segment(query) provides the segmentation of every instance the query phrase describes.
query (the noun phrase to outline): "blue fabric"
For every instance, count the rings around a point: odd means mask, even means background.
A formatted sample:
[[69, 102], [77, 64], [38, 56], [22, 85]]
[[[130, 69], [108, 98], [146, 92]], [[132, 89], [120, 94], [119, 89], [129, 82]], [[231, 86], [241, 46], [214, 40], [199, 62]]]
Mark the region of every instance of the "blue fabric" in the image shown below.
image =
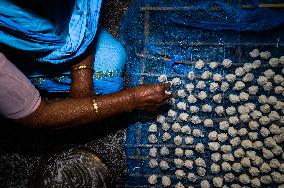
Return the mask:
[[[44, 8], [45, 4], [50, 5], [52, 1], [55, 6], [47, 6], [47, 14], [44, 16], [37, 14], [35, 10], [28, 9], [23, 7], [14, 0], [0, 0], [0, 39], [1, 43], [9, 47], [27, 52], [32, 52], [38, 62], [58, 64], [69, 61], [83, 54], [94, 39], [96, 34], [98, 24], [99, 12], [101, 4], [101, 0], [79, 0], [59, 2], [58, 3], [54, 0], [38, 0], [35, 2], [43, 6], [37, 8]], [[70, 4], [74, 5], [69, 10]], [[30, 3], [27, 0], [25, 4]], [[56, 6], [57, 4], [61, 6]]]
[[[94, 79], [93, 77], [94, 85], [94, 92], [97, 94], [108, 94], [116, 92], [123, 89], [123, 71], [126, 61], [126, 53], [124, 49], [120, 43], [114, 39], [112, 35], [105, 30], [100, 30], [102, 31], [98, 31], [98, 40], [96, 46], [96, 51], [94, 54]], [[70, 72], [64, 72], [61, 76], [51, 77], [44, 75], [39, 74], [35, 72], [31, 75], [29, 77], [36, 87], [49, 92], [65, 92], [70, 90], [70, 82], [71, 84]], [[112, 71], [113, 76], [109, 75]], [[105, 75], [101, 74], [105, 71]], [[96, 75], [99, 73], [99, 76]]]

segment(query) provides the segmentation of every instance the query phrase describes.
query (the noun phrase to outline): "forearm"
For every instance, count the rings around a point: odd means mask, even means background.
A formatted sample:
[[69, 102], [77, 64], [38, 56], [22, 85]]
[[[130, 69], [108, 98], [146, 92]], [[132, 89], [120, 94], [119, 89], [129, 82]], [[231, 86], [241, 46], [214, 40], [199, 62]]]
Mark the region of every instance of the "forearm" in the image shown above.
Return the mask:
[[95, 110], [93, 104], [93, 99], [95, 98], [90, 97], [80, 98], [72, 98], [54, 102], [43, 102], [37, 110], [33, 113], [27, 117], [18, 120], [20, 123], [30, 127], [45, 128], [60, 129], [58, 128], [72, 127], [98, 121], [98, 120], [134, 110], [135, 107], [133, 103], [133, 90], [126, 90], [114, 94], [102, 96], [95, 97], [96, 102], [98, 107], [98, 114]]
[[93, 83], [93, 70], [89, 68], [84, 69], [74, 70], [75, 69], [81, 66], [92, 67], [93, 65], [93, 56], [91, 55], [89, 55], [81, 62], [71, 67], [71, 80], [72, 78], [71, 87], [69, 93], [69, 97], [73, 98], [88, 97], [92, 97], [94, 96]]

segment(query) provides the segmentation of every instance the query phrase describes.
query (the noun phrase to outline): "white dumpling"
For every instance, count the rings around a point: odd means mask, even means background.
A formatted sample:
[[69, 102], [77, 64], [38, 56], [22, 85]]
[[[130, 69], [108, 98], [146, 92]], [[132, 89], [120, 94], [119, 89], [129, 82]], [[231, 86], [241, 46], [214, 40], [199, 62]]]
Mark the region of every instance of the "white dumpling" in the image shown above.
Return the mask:
[[232, 167], [233, 171], [238, 172], [236, 173], [240, 173], [242, 171], [242, 167], [240, 163], [233, 163]]
[[245, 155], [245, 153], [243, 149], [241, 148], [239, 148], [234, 151], [234, 156], [237, 158], [243, 158]]
[[180, 113], [179, 118], [179, 119], [183, 121], [187, 121], [189, 116], [187, 113]]
[[195, 86], [191, 83], [188, 84], [187, 83], [185, 87], [187, 91], [192, 92], [194, 90]]
[[266, 104], [268, 102], [268, 98], [264, 95], [260, 95], [258, 99], [258, 102], [262, 104]]
[[221, 156], [221, 154], [219, 153], [212, 153], [211, 156], [211, 160], [215, 162], [218, 162], [220, 160]]
[[247, 157], [243, 157], [245, 158], [242, 158], [240, 162], [243, 167], [250, 167], [251, 166], [251, 162], [249, 158]]
[[231, 137], [235, 137], [236, 136], [238, 132], [237, 129], [236, 129], [233, 127], [229, 127], [228, 129], [228, 133]]
[[197, 100], [194, 95], [190, 94], [187, 99], [190, 104], [193, 104], [197, 102]]
[[273, 67], [277, 67], [279, 63], [280, 63], [278, 58], [271, 58], [268, 63], [269, 63], [269, 65]]
[[194, 80], [196, 77], [195, 73], [191, 71], [192, 72], [189, 72], [187, 76], [189, 80]]
[[248, 93], [251, 95], [256, 95], [258, 92], [258, 88], [259, 90], [258, 86], [250, 86], [248, 89]]
[[227, 133], [222, 133], [218, 134], [218, 141], [221, 142], [225, 142], [228, 138], [228, 137]]
[[197, 85], [196, 83], [196, 88], [199, 89], [204, 89], [206, 87], [206, 83], [203, 81], [198, 81]]
[[231, 153], [232, 149], [233, 148], [229, 145], [222, 145], [221, 147], [221, 151], [225, 153]]
[[162, 124], [162, 130], [164, 131], [168, 131], [170, 129], [170, 125], [169, 124], [165, 122], [165, 123]]
[[164, 74], [163, 74], [159, 76], [158, 79], [159, 82], [166, 82], [167, 80], [167, 76]]
[[178, 90], [177, 93], [178, 97], [183, 98], [187, 95], [186, 94], [184, 90], [182, 89]]
[[196, 166], [204, 167], [205, 168], [206, 167], [206, 163], [204, 159], [200, 157], [196, 159], [195, 158], [195, 162]]
[[249, 169], [249, 173], [253, 176], [259, 176], [260, 172], [258, 168], [254, 167], [250, 167]]
[[166, 119], [165, 116], [161, 115], [159, 115], [158, 114], [157, 119], [156, 121], [162, 124], [165, 123]]
[[179, 135], [175, 137], [174, 140], [175, 145], [181, 145], [182, 141], [182, 137], [180, 137]]
[[194, 173], [188, 173], [188, 180], [191, 182], [195, 182], [197, 179]]
[[239, 176], [239, 181], [243, 184], [249, 184], [250, 183], [250, 179], [248, 175], [247, 174], [243, 174]]
[[238, 146], [241, 142], [241, 141], [239, 137], [235, 137], [231, 139], [230, 138], [230, 143], [233, 147]]
[[153, 124], [150, 125], [148, 129], [149, 132], [157, 132], [157, 125], [153, 123]]
[[174, 163], [177, 169], [178, 168], [182, 168], [184, 165], [184, 161], [182, 159], [178, 158], [176, 159], [174, 159]]
[[267, 70], [263, 72], [264, 76], [268, 79], [270, 79], [274, 77], [275, 76], [275, 72], [273, 70], [269, 69], [267, 69]]
[[206, 180], [202, 180], [200, 183], [200, 187], [203, 188], [210, 188], [210, 183]]
[[163, 170], [168, 170], [170, 168], [168, 164], [168, 162], [167, 162], [163, 160], [162, 160], [159, 165], [160, 169]]
[[174, 121], [176, 119], [177, 113], [177, 112], [171, 109], [168, 111], [168, 117], [172, 118]]
[[214, 69], [218, 67], [218, 63], [216, 62], [210, 62], [209, 67], [212, 69]]
[[210, 78], [212, 75], [213, 74], [209, 71], [204, 71], [201, 76], [201, 78], [205, 80]]
[[243, 68], [247, 73], [251, 71], [252, 69], [252, 64], [250, 63], [245, 63], [243, 66]]
[[249, 94], [245, 92], [241, 92], [239, 96], [240, 101], [248, 101], [249, 97]]
[[275, 75], [273, 78], [274, 83], [277, 84], [282, 85], [283, 87], [283, 83], [284, 79], [282, 75]]
[[222, 157], [223, 161], [233, 162], [234, 160], [234, 156], [230, 153], [228, 154], [222, 154]]
[[239, 68], [235, 69], [235, 75], [238, 77], [244, 76], [246, 73], [245, 69], [242, 67], [237, 67]]
[[185, 144], [190, 145], [188, 144], [192, 145], [194, 143], [194, 139], [191, 137], [185, 137]]
[[240, 136], [246, 136], [248, 132], [246, 128], [242, 128], [238, 130], [239, 137]]
[[230, 116], [228, 120], [229, 120], [229, 123], [233, 125], [237, 125], [240, 121], [238, 117], [236, 116]]
[[197, 167], [197, 172], [199, 176], [205, 176], [206, 174], [206, 169], [202, 167]]
[[175, 186], [175, 188], [185, 188], [183, 184], [180, 182], [178, 182]]
[[172, 128], [171, 126], [173, 132], [180, 132], [181, 130], [181, 125], [178, 123], [176, 122], [172, 124]]
[[180, 169], [178, 170], [177, 171], [176, 169], [175, 174], [178, 179], [183, 179], [185, 176], [186, 175], [184, 171]]
[[191, 160], [186, 160], [184, 166], [189, 169], [193, 169], [193, 161]]
[[245, 85], [242, 81], [238, 81], [235, 83], [235, 87], [234, 85], [233, 89], [238, 91], [243, 89], [245, 86]]
[[223, 77], [221, 74], [217, 73], [213, 75], [213, 79], [215, 82], [219, 82], [222, 81]]
[[156, 184], [157, 182], [157, 175], [152, 175], [148, 177], [148, 183], [152, 185]]
[[225, 77], [228, 82], [235, 82], [236, 78], [236, 75], [234, 74], [227, 74]]
[[268, 59], [272, 56], [271, 55], [269, 51], [265, 51], [260, 53], [260, 57], [264, 59]]
[[239, 96], [232, 94], [230, 94], [229, 97], [230, 102], [234, 104], [235, 103], [241, 102], [240, 101], [240, 100]]
[[228, 172], [226, 171], [231, 171], [232, 167], [231, 167], [230, 163], [226, 162], [223, 162], [221, 165], [223, 171]]
[[205, 119], [204, 122], [204, 126], [207, 127], [213, 127], [213, 121], [210, 119]]
[[213, 141], [216, 141], [218, 138], [218, 133], [216, 131], [212, 131], [208, 134], [208, 138]]
[[198, 98], [201, 100], [203, 100], [207, 98], [207, 94], [203, 91], [201, 91], [200, 93], [199, 91]]
[[227, 130], [229, 127], [229, 122], [227, 121], [221, 121], [220, 123], [219, 121], [219, 126], [220, 130]]
[[205, 63], [200, 59], [195, 63], [195, 68], [198, 69], [202, 69], [203, 68]]
[[215, 82], [211, 82], [213, 83], [210, 83], [210, 90], [211, 92], [215, 92], [218, 88], [219, 86], [219, 84]]
[[171, 181], [169, 177], [167, 176], [163, 176], [162, 179], [162, 185], [165, 187], [169, 187], [171, 185]]
[[224, 107], [222, 106], [217, 106], [214, 110], [217, 114], [221, 116], [222, 114], [223, 116], [224, 111]]
[[267, 82], [268, 84], [268, 79], [264, 76], [260, 76], [257, 78], [257, 82], [260, 86], [264, 86]]
[[226, 92], [229, 88], [230, 85], [226, 82], [222, 82], [221, 86], [221, 90], [222, 92]]
[[202, 111], [205, 112], [212, 112], [212, 106], [208, 104], [204, 104], [206, 105], [202, 105]]
[[157, 143], [158, 141], [158, 140], [155, 134], [150, 134], [148, 137], [148, 141], [151, 143]]
[[254, 75], [251, 73], [247, 73], [242, 79], [243, 82], [252, 82], [254, 79]]
[[196, 124], [200, 124], [201, 122], [200, 118], [198, 117], [200, 116], [192, 116], [190, 120], [192, 123], [196, 125]]
[[211, 151], [218, 151], [220, 147], [220, 144], [217, 142], [210, 142], [209, 141], [208, 146]]
[[196, 106], [190, 106], [190, 111], [191, 113], [195, 113], [199, 112], [199, 108]]
[[191, 132], [191, 128], [187, 125], [183, 126], [182, 125], [181, 132], [183, 133], [190, 134]]
[[156, 157], [157, 153], [157, 148], [154, 147], [150, 149], [149, 152], [149, 156], [154, 157]]
[[193, 151], [191, 150], [185, 150], [185, 153], [184, 153], [186, 157], [190, 158], [191, 157], [193, 156]]
[[149, 163], [148, 164], [150, 168], [155, 168], [159, 165], [158, 164], [157, 160], [153, 159], [150, 159]]
[[283, 176], [284, 178], [283, 174], [281, 174], [278, 172], [275, 171], [271, 173], [271, 176], [274, 182], [279, 183], [277, 184], [284, 183], [284, 181]]
[[171, 138], [171, 136], [168, 132], [164, 132], [162, 136], [162, 140], [165, 142], [170, 140]]
[[202, 143], [198, 143], [195, 147], [195, 150], [200, 153], [204, 153], [204, 145]]
[[177, 104], [177, 108], [180, 110], [186, 110], [187, 105], [186, 104], [185, 102], [178, 102]]
[[260, 54], [260, 53], [259, 49], [255, 49], [248, 54], [253, 58], [255, 58], [259, 56]]
[[255, 69], [259, 68], [261, 65], [261, 61], [259, 60], [255, 60], [252, 64], [252, 68]]
[[246, 149], [252, 148], [253, 146], [253, 145], [251, 141], [246, 139], [247, 140], [243, 140], [241, 143], [242, 147]]
[[210, 168], [212, 173], [215, 173], [213, 174], [220, 172], [220, 167], [217, 163], [213, 163]]
[[201, 130], [196, 128], [197, 129], [193, 129], [192, 134], [193, 136], [198, 137], [202, 137], [203, 135], [202, 136], [202, 131]]
[[261, 183], [269, 185], [267, 184], [271, 184], [272, 180], [272, 178], [268, 175], [263, 175], [265, 176], [261, 176], [260, 179]]
[[167, 147], [163, 146], [160, 150], [160, 154], [163, 156], [169, 155], [169, 149]]
[[174, 85], [180, 85], [181, 83], [181, 82], [180, 78], [176, 78], [172, 79], [171, 83]]
[[222, 63], [222, 65], [226, 68], [227, 68], [231, 67], [232, 63], [233, 62], [229, 59], [224, 59]]
[[214, 187], [218, 187], [221, 188], [223, 185], [223, 178], [219, 177], [214, 177], [213, 179], [213, 183]]
[[225, 183], [226, 182], [233, 182], [235, 178], [234, 174], [230, 173], [226, 173], [224, 176]]
[[[213, 96], [213, 100], [217, 103], [221, 103], [222, 101], [222, 95], [221, 94], [217, 94]], [[283, 90], [284, 90], [284, 89], [283, 88]]]

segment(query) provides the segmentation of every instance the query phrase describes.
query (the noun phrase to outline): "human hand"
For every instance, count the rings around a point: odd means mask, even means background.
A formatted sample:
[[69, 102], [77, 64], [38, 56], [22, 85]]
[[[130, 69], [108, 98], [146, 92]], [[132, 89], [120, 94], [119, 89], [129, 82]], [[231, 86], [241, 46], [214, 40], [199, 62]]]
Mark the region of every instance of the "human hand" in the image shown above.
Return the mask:
[[133, 92], [133, 103], [134, 109], [137, 109], [149, 111], [155, 111], [161, 106], [164, 104], [170, 103], [170, 98], [174, 95], [170, 92], [169, 92], [171, 84], [169, 83], [165, 83], [161, 84], [155, 84], [145, 85], [145, 84], [132, 88]]

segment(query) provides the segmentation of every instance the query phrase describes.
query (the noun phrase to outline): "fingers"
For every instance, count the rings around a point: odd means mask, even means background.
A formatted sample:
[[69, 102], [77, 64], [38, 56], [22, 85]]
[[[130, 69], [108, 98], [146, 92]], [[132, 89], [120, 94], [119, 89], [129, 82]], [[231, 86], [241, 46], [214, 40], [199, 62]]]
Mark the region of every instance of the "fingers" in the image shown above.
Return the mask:
[[171, 86], [171, 84], [172, 83], [169, 82], [161, 84], [164, 90], [165, 91], [170, 90]]

